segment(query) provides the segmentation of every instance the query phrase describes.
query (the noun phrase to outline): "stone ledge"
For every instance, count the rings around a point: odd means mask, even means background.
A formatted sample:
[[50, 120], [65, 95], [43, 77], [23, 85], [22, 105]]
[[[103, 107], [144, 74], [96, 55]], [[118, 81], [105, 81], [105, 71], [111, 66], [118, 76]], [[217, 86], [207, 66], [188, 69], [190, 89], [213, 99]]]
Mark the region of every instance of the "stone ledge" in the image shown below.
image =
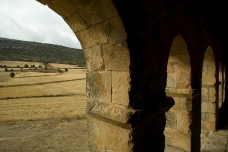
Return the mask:
[[99, 120], [110, 124], [115, 125], [122, 128], [126, 129], [131, 130], [131, 125], [127, 123], [122, 123], [118, 121], [113, 120], [99, 115], [92, 113], [87, 111], [86, 115], [87, 113], [87, 117], [88, 116]]

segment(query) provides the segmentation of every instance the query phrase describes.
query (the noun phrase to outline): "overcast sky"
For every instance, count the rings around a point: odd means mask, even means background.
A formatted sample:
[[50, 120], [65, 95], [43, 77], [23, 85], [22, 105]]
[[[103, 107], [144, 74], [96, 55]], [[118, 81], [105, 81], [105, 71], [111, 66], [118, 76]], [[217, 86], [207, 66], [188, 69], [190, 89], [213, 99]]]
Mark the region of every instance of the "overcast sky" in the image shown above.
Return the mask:
[[64, 20], [47, 6], [45, 6], [34, 0], [0, 0], [0, 37], [15, 39], [28, 41], [32, 41], [44, 43], [48, 43], [61, 45], [74, 48], [81, 48], [80, 43], [76, 37], [73, 32]]

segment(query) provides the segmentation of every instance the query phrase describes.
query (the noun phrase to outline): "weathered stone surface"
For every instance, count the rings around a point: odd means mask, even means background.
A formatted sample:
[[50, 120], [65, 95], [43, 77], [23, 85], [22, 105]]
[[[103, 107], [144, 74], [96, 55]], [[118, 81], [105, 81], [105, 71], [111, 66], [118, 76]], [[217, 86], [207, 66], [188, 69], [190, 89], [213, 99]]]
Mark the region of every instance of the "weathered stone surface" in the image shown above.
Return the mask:
[[124, 72], [112, 71], [112, 102], [121, 105], [128, 106], [129, 104], [129, 98], [130, 82], [130, 76], [129, 72]]
[[176, 88], [176, 74], [171, 74], [167, 73], [167, 87], [170, 88]]
[[92, 130], [89, 135], [89, 148], [91, 152], [99, 151], [100, 152], [129, 152], [131, 149], [131, 131], [127, 129], [122, 128], [115, 125], [109, 124], [109, 123], [98, 120], [91, 117], [87, 117], [88, 123], [88, 127], [91, 131]]
[[127, 123], [129, 121], [130, 117], [134, 112], [135, 111], [131, 109], [124, 106], [119, 106], [116, 104], [104, 102], [96, 102], [91, 101], [87, 102], [87, 112], [89, 112], [103, 117], [107, 118], [123, 123]]
[[92, 0], [92, 1], [85, 5], [85, 7], [81, 8], [78, 12], [81, 17], [89, 24], [92, 25], [99, 23], [106, 20], [110, 18], [118, 15], [118, 14], [115, 7], [114, 6], [111, 0]]
[[96, 24], [98, 25], [95, 25], [84, 30], [77, 32], [76, 33], [77, 38], [78, 38], [81, 43], [83, 49], [84, 49], [97, 46], [97, 45], [106, 43], [107, 42], [107, 38], [105, 32], [104, 34], [104, 30], [101, 24]]
[[209, 93], [208, 95], [209, 91], [208, 88], [204, 87], [201, 88], [201, 93], [202, 101], [204, 102], [209, 101]]
[[127, 45], [125, 41], [122, 41], [122, 42], [115, 44], [105, 44], [102, 46], [102, 50], [104, 59], [105, 67], [106, 70], [112, 70], [125, 71], [129, 71], [130, 60], [129, 51], [127, 47]]
[[165, 113], [166, 117], [166, 127], [172, 128], [176, 128], [177, 127], [176, 112], [171, 110]]
[[185, 133], [189, 133], [190, 131], [191, 120], [192, 118], [189, 112], [185, 111], [178, 111], [177, 113], [176, 111], [177, 121], [177, 130], [179, 130], [181, 132]]
[[228, 148], [227, 150], [228, 141], [227, 143], [228, 131], [226, 130], [222, 131], [214, 131], [210, 133], [208, 137], [204, 143], [203, 147], [202, 148], [202, 152], [227, 152]]
[[[190, 81], [191, 80], [190, 77], [190, 68], [189, 71], [186, 69], [188, 66], [186, 66], [183, 64], [179, 65], [181, 64], [178, 64], [178, 67], [175, 67], [175, 71], [177, 71], [177, 76], [176, 74], [177, 82], [177, 88], [191, 88]], [[183, 70], [180, 69], [184, 68], [183, 69]]]
[[210, 123], [205, 121], [201, 121], [201, 128], [204, 129], [211, 131], [214, 131], [216, 128], [215, 123]]
[[101, 55], [101, 46], [97, 45], [99, 46], [97, 46], [83, 50], [85, 51], [84, 55], [85, 54], [86, 63], [87, 71], [92, 72], [90, 71], [102, 70], [103, 64], [103, 59]]
[[173, 97], [175, 102], [175, 104], [172, 108], [172, 110], [176, 110], [191, 111], [192, 109], [192, 100], [185, 98], [177, 97]]
[[119, 16], [116, 16], [108, 20], [103, 23], [104, 29], [108, 39], [109, 43], [113, 43], [113, 42], [125, 40], [127, 37], [124, 27], [121, 20]]
[[202, 112], [215, 113], [216, 111], [216, 104], [214, 103], [206, 102], [202, 102], [201, 107], [202, 105], [201, 110], [202, 108]]
[[214, 123], [215, 125], [216, 121], [216, 115], [211, 113], [207, 113], [206, 116], [206, 121], [212, 123]]
[[76, 11], [75, 13], [72, 14], [67, 16], [67, 17], [64, 18], [64, 19], [68, 24], [73, 31], [76, 32], [87, 28], [88, 26], [85, 22], [79, 15]]
[[183, 150], [190, 152], [191, 150], [191, 135], [189, 132], [188, 134], [182, 133], [176, 130], [177, 129], [166, 128], [165, 131], [166, 141], [166, 145], [173, 145], [171, 146], [176, 147]]
[[70, 1], [68, 0], [61, 1], [63, 0], [52, 0], [52, 1], [48, 3], [48, 6], [57, 13], [64, 18], [65, 17], [68, 15], [69, 15], [77, 11], [78, 8]]
[[209, 101], [212, 102], [216, 102], [216, 92], [215, 88], [209, 88]]
[[165, 147], [165, 151], [163, 152], [187, 152], [185, 150], [179, 149], [179, 148], [168, 145]]
[[105, 72], [88, 72], [87, 75], [87, 100], [89, 101], [98, 102], [111, 102], [111, 72], [107, 72], [107, 71]]

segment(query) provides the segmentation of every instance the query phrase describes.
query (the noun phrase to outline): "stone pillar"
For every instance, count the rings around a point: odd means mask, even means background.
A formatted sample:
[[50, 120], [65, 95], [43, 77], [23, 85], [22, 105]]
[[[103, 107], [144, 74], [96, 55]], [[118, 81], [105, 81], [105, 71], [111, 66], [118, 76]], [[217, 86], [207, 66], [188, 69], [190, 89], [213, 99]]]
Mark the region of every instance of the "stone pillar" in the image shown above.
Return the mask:
[[[157, 93], [157, 94], [147, 98], [148, 94], [143, 94], [146, 90], [137, 89], [139, 94], [142, 98], [137, 99], [138, 106], [133, 107], [131, 102], [136, 98], [130, 98], [130, 93], [133, 81], [126, 66], [129, 62], [125, 45], [123, 43], [116, 45], [117, 44], [107, 45], [105, 44], [101, 47], [96, 47], [85, 50], [91, 54], [86, 54], [88, 71], [87, 72], [87, 117], [89, 133], [89, 148], [91, 152], [134, 152], [151, 151], [162, 152], [164, 151], [165, 141], [164, 131], [166, 119], [165, 114], [175, 102], [171, 98], [166, 98], [164, 91], [162, 94]], [[156, 75], [154, 76], [148, 76], [144, 83], [137, 79], [136, 82], [143, 86], [149, 86], [155, 90], [163, 90], [161, 89], [157, 89], [161, 75]], [[101, 53], [101, 54], [94, 52], [106, 52], [106, 54]], [[110, 58], [114, 56], [116, 58]], [[156, 77], [158, 81], [155, 81]], [[108, 51], [111, 55], [107, 53]]]
[[89, 137], [89, 148], [91, 152], [99, 151], [100, 152], [135, 152], [150, 151], [163, 152], [165, 144], [165, 137], [163, 133], [164, 131], [166, 120], [165, 116], [165, 112], [169, 110], [174, 103], [173, 98], [167, 98], [167, 101], [157, 107], [156, 110], [142, 110], [138, 111], [130, 108], [118, 107], [112, 104], [102, 103], [96, 105], [96, 103], [90, 103], [88, 107], [87, 112], [88, 127], [90, 132]]
[[200, 109], [200, 101], [201, 99], [200, 92], [196, 93], [193, 92], [189, 94], [177, 93], [167, 93], [168, 96], [172, 96], [175, 102], [175, 104], [166, 114], [167, 120], [165, 132], [166, 140], [166, 144], [167, 146], [166, 151], [168, 152], [172, 150], [177, 151], [177, 150], [182, 151], [189, 151], [187, 152], [195, 151], [199, 151], [200, 149]]

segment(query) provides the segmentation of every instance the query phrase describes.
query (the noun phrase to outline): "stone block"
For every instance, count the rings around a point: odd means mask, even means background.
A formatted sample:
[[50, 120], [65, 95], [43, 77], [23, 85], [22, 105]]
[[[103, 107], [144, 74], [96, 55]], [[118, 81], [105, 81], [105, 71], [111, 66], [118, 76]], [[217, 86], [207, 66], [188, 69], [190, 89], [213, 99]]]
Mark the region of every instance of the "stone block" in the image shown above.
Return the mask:
[[212, 102], [216, 102], [216, 92], [215, 88], [209, 88], [209, 101]]
[[104, 21], [108, 19], [118, 15], [118, 13], [111, 0], [93, 0], [91, 1], [78, 11], [79, 14], [85, 21], [86, 22], [91, 25], [95, 25], [96, 24]]
[[172, 88], [176, 88], [176, 74], [171, 74], [167, 73], [167, 86], [165, 87]]
[[89, 112], [103, 117], [123, 123], [127, 123], [128, 122], [130, 117], [133, 113], [133, 110], [126, 107], [120, 106], [119, 106], [116, 104], [104, 102], [100, 102], [90, 101], [88, 102], [87, 103], [87, 112]]
[[[176, 78], [177, 80], [176, 79], [177, 83], [177, 86], [175, 87], [180, 88], [191, 88], [191, 86], [190, 82], [191, 84], [190, 80], [191, 82], [190, 77], [190, 73], [185, 71], [181, 71], [177, 72]], [[175, 67], [175, 71], [178, 71], [176, 69]]]
[[72, 14], [67, 16], [67, 17], [64, 18], [64, 19], [68, 24], [73, 31], [76, 32], [87, 28], [88, 26], [85, 22], [79, 15], [76, 11], [75, 13]]
[[201, 120], [206, 121], [206, 118], [207, 112], [201, 112]]
[[204, 87], [202, 87], [201, 90], [201, 97], [203, 102], [209, 101], [209, 93], [208, 95], [209, 91], [208, 88]]
[[215, 103], [207, 102], [202, 102], [201, 105], [201, 110], [202, 112], [215, 113], [216, 111], [216, 107]]
[[85, 53], [84, 52], [85, 56], [86, 62], [87, 71], [92, 72], [90, 71], [102, 70], [103, 64], [103, 59], [101, 53], [102, 55], [101, 50], [101, 46], [97, 45], [99, 46], [91, 47], [93, 48], [84, 49]]
[[178, 97], [173, 97], [173, 98], [175, 102], [175, 105], [170, 109], [174, 110], [189, 111], [193, 110], [192, 109], [192, 100], [188, 99], [183, 97], [184, 98]]
[[191, 134], [189, 133], [186, 134], [178, 131], [179, 130], [168, 128], [168, 126], [165, 130], [164, 135], [165, 133], [166, 138], [165, 143], [166, 145], [170, 145], [186, 151], [189, 152], [191, 151]]
[[107, 72], [101, 72], [95, 71], [97, 72], [88, 72], [87, 75], [87, 99], [88, 101], [99, 102], [111, 102], [111, 72], [105, 71]]
[[215, 113], [211, 114], [213, 113], [207, 113], [206, 116], [206, 121], [212, 123], [216, 123], [216, 117]]
[[127, 47], [127, 45], [125, 41], [122, 41], [122, 42], [115, 44], [104, 44], [102, 47], [103, 56], [105, 65], [105, 70], [112, 70], [125, 71], [129, 71], [130, 60], [129, 51]]
[[176, 119], [176, 115], [175, 111], [169, 110], [171, 111], [169, 111], [165, 113], [166, 117], [166, 127], [173, 128], [173, 129], [177, 127], [176, 121], [177, 123]]
[[215, 131], [216, 127], [215, 123], [210, 123], [205, 121], [201, 121], [201, 128], [209, 131]]
[[169, 62], [167, 64], [167, 74], [175, 74], [175, 70], [173, 66], [173, 63]]
[[190, 132], [190, 127], [192, 119], [190, 113], [186, 111], [178, 111], [176, 112], [177, 122], [177, 130], [180, 132], [186, 133]]
[[64, 18], [69, 15], [77, 11], [78, 7], [74, 5], [71, 1], [67, 0], [61, 1], [63, 0], [52, 0], [52, 1], [48, 3], [48, 6], [57, 13]]
[[130, 82], [130, 76], [129, 72], [124, 72], [112, 71], [112, 102], [121, 105], [128, 106], [129, 104], [129, 98]]
[[103, 44], [107, 42], [107, 38], [103, 28], [101, 24], [96, 24], [98, 25], [95, 25], [84, 30], [77, 32], [76, 31], [76, 35], [79, 40], [81, 44], [83, 49], [84, 49], [96, 46], [100, 44]]
[[104, 152], [108, 152], [106, 151], [113, 152], [129, 152], [132, 146], [131, 145], [131, 132], [130, 130], [119, 127], [110, 123], [98, 120], [92, 117], [87, 117], [88, 125], [88, 129], [90, 130], [89, 135], [89, 140], [88, 138], [89, 144], [89, 150], [95, 152], [95, 151]]
[[115, 42], [118, 41], [125, 40], [127, 37], [125, 30], [125, 29], [121, 20], [119, 16], [116, 16], [104, 22], [103, 24], [105, 32], [108, 38], [109, 43]]

